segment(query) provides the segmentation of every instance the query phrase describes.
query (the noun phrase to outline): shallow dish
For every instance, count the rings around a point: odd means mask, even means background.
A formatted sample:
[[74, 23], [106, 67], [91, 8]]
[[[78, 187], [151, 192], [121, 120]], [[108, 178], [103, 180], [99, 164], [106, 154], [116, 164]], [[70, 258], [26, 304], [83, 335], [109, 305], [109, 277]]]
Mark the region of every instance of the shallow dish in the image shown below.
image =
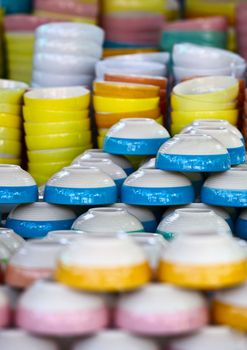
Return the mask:
[[127, 232], [127, 233], [144, 231], [143, 225], [141, 223], [135, 216], [129, 213], [126, 209], [122, 208], [101, 207], [88, 210], [89, 211], [79, 217], [73, 222], [72, 229], [85, 232], [103, 234], [109, 232], [109, 227], [106, 225], [105, 227], [105, 222], [111, 222], [111, 232]]
[[56, 271], [56, 276], [57, 280], [64, 284], [85, 290], [99, 292], [110, 292], [128, 290], [133, 290], [147, 283], [150, 278], [150, 269], [144, 253], [141, 248], [137, 245], [128, 236], [104, 235], [89, 235], [82, 239], [71, 243], [60, 255]]
[[[27, 331], [46, 336], [75, 336], [93, 333], [107, 326], [109, 322], [109, 314], [103, 297], [91, 294], [82, 293], [55, 282], [45, 281], [38, 281], [23, 293], [18, 302], [16, 321], [18, 326]], [[37, 297], [41, 301], [37, 305]]]
[[154, 120], [146, 118], [133, 118], [131, 119], [123, 119], [118, 123], [116, 124], [107, 132], [104, 144], [104, 151], [115, 154], [132, 155], [152, 155], [156, 154], [160, 146], [169, 139], [170, 136], [168, 132], [165, 128], [154, 121]]
[[43, 202], [37, 202], [30, 204], [20, 205], [13, 209], [8, 216], [6, 223], [6, 227], [13, 229], [16, 233], [25, 238], [40, 238], [46, 236], [49, 231], [56, 230], [70, 229], [73, 223], [76, 218], [76, 216], [72, 210], [68, 208], [50, 204]]
[[24, 106], [23, 109], [23, 114], [25, 122], [36, 123], [52, 123], [63, 122], [80, 121], [85, 119], [87, 120], [88, 119], [89, 111], [87, 109], [79, 111], [71, 111], [55, 110], [49, 109]]
[[137, 205], [157, 206], [162, 205], [179, 205], [192, 203], [194, 199], [194, 192], [190, 181], [183, 175], [178, 173], [162, 171], [158, 169], [140, 169], [129, 176], [125, 181], [122, 187], [121, 199], [123, 203]]
[[238, 243], [238, 241], [229, 235], [217, 235], [210, 233], [205, 233], [198, 235], [178, 235], [167, 247], [162, 257], [159, 272], [159, 280], [163, 282], [168, 282], [183, 287], [195, 289], [210, 290], [229, 287], [242, 283], [246, 278], [246, 255], [245, 248]]
[[148, 284], [141, 289], [130, 294], [122, 294], [119, 299], [116, 307], [115, 324], [118, 328], [124, 329], [131, 332], [148, 336], [168, 336], [196, 331], [206, 325], [209, 317], [206, 302], [202, 296], [198, 293], [179, 289], [171, 285], [158, 284]]
[[203, 132], [193, 134], [193, 129], [191, 133], [187, 134], [176, 135], [161, 146], [157, 154], [156, 167], [163, 170], [181, 171], [188, 172], [216, 172], [228, 170], [231, 166], [231, 160], [228, 151], [224, 145], [214, 138], [209, 135], [204, 135]]
[[44, 200], [49, 203], [57, 204], [76, 205], [100, 205], [111, 204], [117, 201], [117, 189], [113, 180], [106, 174], [97, 168], [89, 167], [81, 167], [77, 166], [75, 167], [67, 167], [53, 176], [47, 183], [45, 189]]

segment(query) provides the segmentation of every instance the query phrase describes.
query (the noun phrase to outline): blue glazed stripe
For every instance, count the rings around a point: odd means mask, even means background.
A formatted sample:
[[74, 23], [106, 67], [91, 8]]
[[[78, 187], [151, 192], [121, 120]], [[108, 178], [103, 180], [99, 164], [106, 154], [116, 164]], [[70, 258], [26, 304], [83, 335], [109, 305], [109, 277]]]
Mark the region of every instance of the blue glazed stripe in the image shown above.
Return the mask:
[[74, 219], [67, 220], [47, 221], [34, 221], [18, 220], [10, 218], [8, 218], [6, 222], [6, 227], [12, 229], [21, 236], [25, 238], [34, 238], [45, 237], [49, 231], [58, 230], [66, 230], [70, 229], [74, 221]]
[[211, 155], [183, 155], [165, 154], [159, 153], [157, 157], [156, 164], [156, 168], [164, 170], [172, 171], [195, 172], [214, 172], [225, 171], [230, 169], [231, 165], [229, 154]]
[[162, 205], [176, 205], [189, 204], [193, 202], [194, 198], [194, 191], [192, 186], [188, 186], [167, 188], [157, 188], [135, 187], [123, 185], [122, 188], [122, 193], [121, 198], [123, 203], [137, 205], [161, 206]]
[[117, 186], [98, 188], [66, 188], [51, 186], [45, 186], [44, 201], [55, 204], [76, 205], [99, 205], [112, 204], [117, 201]]
[[149, 139], [130, 139], [109, 137], [105, 137], [104, 144], [104, 151], [108, 153], [124, 155], [156, 155], [156, 154], [163, 143], [165, 143], [169, 138]]
[[243, 146], [236, 148], [228, 148], [227, 150], [230, 156], [231, 161], [231, 165], [236, 165], [245, 163], [246, 158], [245, 147]]
[[143, 221], [141, 222], [144, 228], [144, 231], [147, 232], [154, 233], [157, 227], [157, 223], [156, 220], [152, 220], [148, 221], [143, 222], [145, 221]]
[[5, 187], [0, 187], [0, 203], [3, 204], [15, 204], [26, 203], [30, 203], [34, 202], [38, 200], [38, 189], [37, 185], [32, 185], [34, 186], [25, 186]]
[[215, 206], [238, 207], [247, 207], [247, 190], [230, 190], [205, 187], [202, 188], [201, 196], [201, 200], [203, 203], [217, 205]]
[[117, 187], [118, 191], [121, 191], [121, 188], [126, 178], [124, 178], [115, 180], [114, 181]]
[[246, 240], [247, 240], [247, 220], [246, 220], [239, 218], [236, 223], [235, 235], [240, 238]]

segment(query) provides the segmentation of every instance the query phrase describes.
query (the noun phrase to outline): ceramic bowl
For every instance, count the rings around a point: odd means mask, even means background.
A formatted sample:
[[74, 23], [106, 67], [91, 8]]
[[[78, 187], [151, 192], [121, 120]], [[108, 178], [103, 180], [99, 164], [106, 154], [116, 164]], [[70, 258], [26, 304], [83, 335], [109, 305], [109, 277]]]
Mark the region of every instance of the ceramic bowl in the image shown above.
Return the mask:
[[[109, 321], [107, 308], [103, 298], [96, 295], [82, 293], [55, 282], [45, 281], [38, 281], [23, 293], [18, 302], [16, 322], [19, 327], [33, 333], [49, 336], [73, 336], [87, 334], [98, 331], [107, 326]], [[39, 298], [39, 304], [37, 304], [37, 298]]]
[[181, 83], [177, 85], [173, 88], [173, 93], [179, 96], [195, 100], [216, 103], [227, 103], [234, 100], [238, 97], [239, 91], [239, 84], [238, 80], [232, 77], [222, 76], [215, 76], [211, 77], [196, 78]]
[[10, 254], [14, 254], [25, 242], [23, 238], [21, 237], [11, 229], [5, 228], [0, 228], [0, 242], [4, 244], [8, 250], [9, 250]]
[[109, 60], [118, 60], [125, 61], [125, 60], [129, 62], [130, 61], [138, 61], [157, 62], [163, 64], [167, 64], [170, 58], [170, 54], [166, 52], [153, 52], [149, 53], [139, 53], [135, 54], [119, 55], [106, 59]]
[[213, 317], [214, 321], [218, 324], [224, 325], [246, 332], [246, 323], [245, 321], [247, 317], [247, 301], [246, 297], [247, 285], [246, 283], [242, 285], [231, 289], [230, 289], [217, 292], [214, 296], [213, 309]]
[[0, 127], [0, 137], [2, 140], [6, 140], [21, 141], [22, 133], [23, 132], [19, 129], [13, 128]]
[[124, 170], [109, 159], [91, 158], [89, 159], [78, 159], [73, 161], [72, 164], [74, 165], [91, 167], [95, 167], [99, 169], [111, 177], [115, 183], [118, 189], [120, 190], [123, 183], [127, 177], [127, 175]]
[[114, 180], [97, 168], [89, 167], [81, 167], [77, 166], [75, 167], [67, 167], [50, 178], [47, 183], [45, 189], [44, 200], [49, 203], [55, 204], [78, 205], [100, 205], [111, 204], [117, 201], [117, 189]]
[[85, 120], [83, 119], [88, 119], [89, 113], [88, 109], [83, 110], [79, 111], [64, 111], [41, 108], [32, 107], [24, 106], [23, 109], [23, 115], [25, 122], [36, 123], [52, 123], [78, 121]]
[[115, 155], [104, 152], [103, 149], [87, 149], [82, 155], [78, 156], [75, 160], [85, 159], [98, 158], [102, 159], [106, 158], [111, 160], [114, 163], [119, 166], [125, 171], [127, 175], [129, 175], [134, 171], [133, 167], [129, 161], [129, 160], [125, 158], [122, 156]]
[[[32, 87], [35, 88], [45, 87], [48, 88], [54, 88], [54, 87], [58, 88], [66, 86], [74, 87], [82, 85], [83, 86], [91, 87], [94, 77], [94, 75], [86, 74], [58, 74], [50, 72], [41, 71], [41, 70], [34, 69], [32, 73]], [[63, 107], [61, 107], [62, 111]]]
[[0, 139], [0, 157], [3, 158], [12, 158], [17, 159], [21, 158], [22, 147], [22, 143], [18, 141]]
[[174, 212], [162, 219], [157, 228], [157, 232], [163, 235], [165, 239], [170, 240], [176, 236], [181, 234], [186, 235], [199, 235], [207, 233], [214, 234], [231, 234], [231, 230], [229, 226], [223, 218], [214, 213], [214, 211], [209, 209], [189, 208], [183, 208], [181, 209], [176, 209]]
[[247, 207], [247, 186], [246, 181], [247, 169], [243, 168], [231, 168], [231, 169], [223, 173], [211, 175], [205, 182], [202, 189], [201, 195], [201, 199], [203, 203], [219, 206], [232, 207]]
[[[91, 209], [87, 212], [76, 219], [71, 229], [92, 233], [104, 234], [109, 232], [109, 227], [111, 232], [139, 232], [144, 230], [143, 226], [139, 220], [133, 215], [129, 213], [126, 209], [122, 208], [100, 207], [102, 208], [95, 208]], [[110, 223], [110, 227], [107, 225], [105, 225], [106, 221]]]
[[247, 236], [247, 210], [245, 209], [243, 209], [243, 210], [240, 214], [236, 222], [235, 231], [235, 235], [240, 238], [246, 240]]
[[36, 203], [20, 205], [13, 209], [10, 213], [7, 219], [6, 223], [6, 227], [13, 229], [16, 233], [25, 238], [40, 238], [46, 236], [49, 231], [56, 230], [70, 229], [73, 223], [76, 218], [76, 216], [72, 210], [68, 208], [43, 202], [36, 202]]
[[27, 151], [27, 154], [29, 162], [47, 163], [50, 162], [59, 162], [70, 161], [80, 154], [86, 148], [82, 147], [73, 148], [65, 148], [50, 150], [31, 151]]
[[246, 253], [244, 248], [239, 245], [238, 241], [229, 235], [217, 235], [210, 233], [205, 233], [198, 235], [178, 235], [167, 247], [162, 257], [159, 272], [159, 280], [174, 284], [183, 287], [196, 289], [209, 290], [230, 287], [242, 283], [246, 278], [246, 264], [245, 259]]
[[[187, 67], [179, 66], [175, 65], [173, 70], [174, 72], [174, 76], [176, 81], [179, 82], [196, 77], [218, 76], [231, 76], [233, 71], [230, 67], [225, 67], [214, 69], [206, 69], [202, 67], [200, 68], [196, 68], [192, 67], [188, 68]], [[236, 71], [236, 76], [235, 74], [233, 75], [237, 78], [241, 78], [243, 76], [238, 74], [237, 75], [238, 71]]]
[[124, 203], [116, 203], [111, 206], [113, 208], [121, 208], [127, 210], [128, 213], [136, 217], [142, 224], [145, 232], [155, 232], [157, 225], [156, 219], [152, 211], [147, 208], [139, 206], [128, 205]]
[[6, 278], [7, 284], [13, 287], [18, 288], [25, 288], [32, 284], [35, 281], [40, 279], [51, 278], [53, 275], [56, 262], [58, 255], [64, 246], [64, 245], [58, 242], [50, 242], [46, 240], [30, 240], [25, 243], [11, 258], [7, 268]]
[[17, 105], [22, 103], [22, 100], [24, 92], [28, 89], [28, 85], [24, 83], [16, 81], [0, 79], [0, 93], [1, 91], [0, 103], [4, 103]]
[[33, 174], [43, 174], [40, 176], [43, 176], [47, 178], [47, 179], [65, 167], [70, 165], [70, 161], [67, 161], [63, 162], [49, 162], [45, 163], [33, 162], [28, 162], [28, 170], [31, 175], [32, 173], [35, 179], [36, 179], [35, 175]]
[[12, 115], [5, 113], [0, 113], [0, 122], [2, 127], [16, 128], [20, 129], [22, 124], [22, 120], [20, 116], [18, 115]]
[[14, 165], [2, 164], [0, 167], [0, 203], [5, 204], [9, 204], [28, 203], [36, 201], [38, 198], [38, 189], [36, 184], [33, 178], [25, 171], [18, 165]]
[[17, 348], [20, 350], [58, 350], [58, 348], [54, 342], [50, 340], [40, 338], [29, 334], [23, 330], [19, 329], [6, 329], [8, 330], [4, 330], [0, 331], [0, 347], [3, 349], [8, 350], [12, 350]]
[[89, 90], [79, 86], [75, 87], [57, 88], [46, 88], [34, 89], [24, 94], [24, 99], [25, 105], [29, 107], [57, 110], [68, 111], [76, 110], [75, 111], [85, 110], [89, 106], [90, 94]]
[[224, 348], [226, 350], [233, 350], [237, 348], [240, 350], [244, 350], [247, 346], [247, 342], [245, 336], [241, 333], [233, 330], [227, 327], [219, 326], [207, 326], [195, 334], [184, 337], [180, 339], [176, 339], [170, 342], [169, 349], [174, 350], [205, 350], [209, 349], [216, 350], [220, 348]]
[[130, 294], [124, 294], [120, 296], [117, 304], [115, 318], [115, 325], [120, 328], [134, 333], [151, 336], [157, 335], [168, 336], [196, 331], [206, 325], [209, 317], [206, 302], [202, 296], [198, 293], [180, 289], [168, 284], [158, 284], [148, 284], [141, 289]]
[[167, 78], [162, 76], [155, 76], [147, 75], [131, 74], [121, 73], [117, 72], [119, 73], [109, 73], [105, 74], [104, 79], [107, 81], [112, 81], [130, 83], [145, 84], [152, 85], [160, 87], [160, 89], [166, 89], [167, 85]]
[[84, 237], [85, 233], [81, 231], [75, 230], [57, 230], [53, 231], [49, 231], [45, 239], [57, 242], [59, 242], [67, 244], [76, 239], [78, 239], [82, 237]]
[[156, 206], [159, 205], [177, 205], [188, 204], [194, 201], [194, 192], [190, 181], [183, 175], [178, 173], [162, 171], [158, 169], [140, 169], [128, 177], [125, 181], [122, 187], [122, 202], [127, 204], [138, 205]]
[[3, 287], [0, 287], [0, 329], [4, 328], [8, 326], [9, 326], [11, 318], [11, 308], [8, 296], [7, 296], [5, 291], [4, 291]]
[[105, 330], [107, 331], [102, 331], [93, 336], [92, 336], [87, 339], [82, 340], [73, 346], [73, 350], [88, 350], [86, 349], [94, 350], [98, 349], [105, 350], [112, 350], [117, 348], [120, 350], [128, 349], [129, 350], [158, 350], [158, 347], [155, 342], [150, 340], [139, 337], [120, 330]]
[[193, 134], [194, 132], [197, 134], [199, 133], [207, 135], [213, 137], [225, 147], [230, 155], [231, 165], [236, 165], [244, 163], [246, 159], [245, 152], [245, 148], [242, 141], [239, 137], [227, 128], [222, 127], [206, 126], [196, 126], [189, 132]]
[[45, 39], [62, 39], [67, 41], [69, 40], [78, 42], [87, 42], [87, 41], [96, 43], [97, 45], [102, 46], [104, 38], [104, 31], [100, 28], [94, 25], [87, 24], [81, 23], [60, 22], [58, 23], [45, 24], [39, 27], [36, 31], [36, 38], [38, 39], [42, 38]]
[[54, 134], [65, 133], [77, 133], [79, 129], [79, 131], [85, 131], [90, 130], [90, 118], [86, 118], [80, 121], [65, 122], [53, 123], [33, 123], [28, 122], [24, 123], [24, 129], [26, 134], [39, 136], [40, 135]]
[[140, 247], [130, 238], [124, 235], [119, 236], [113, 235], [89, 235], [70, 244], [60, 255], [58, 262], [56, 273], [57, 280], [64, 284], [85, 290], [99, 292], [111, 292], [123, 290], [132, 290], [137, 288], [148, 282], [150, 278], [150, 269], [144, 253]]
[[236, 108], [236, 101], [224, 103], [212, 103], [205, 101], [198, 101], [195, 99], [182, 97], [182, 96], [172, 93], [171, 98], [171, 105], [173, 110], [178, 111], [178, 110], [185, 111], [213, 111], [211, 110], [217, 111], [228, 110], [232, 110]]
[[151, 119], [143, 118], [136, 118], [131, 119], [123, 119], [118, 123], [113, 126], [108, 132], [105, 139], [104, 147], [104, 151], [115, 154], [136, 155], [152, 155], [156, 154], [160, 146], [170, 138], [169, 134], [166, 129]]
[[191, 172], [215, 172], [224, 171], [230, 169], [231, 163], [229, 154], [226, 148], [220, 142], [209, 135], [205, 135], [201, 133], [192, 134], [183, 134], [175, 136], [161, 146], [158, 152], [156, 163], [156, 167], [163, 170]]

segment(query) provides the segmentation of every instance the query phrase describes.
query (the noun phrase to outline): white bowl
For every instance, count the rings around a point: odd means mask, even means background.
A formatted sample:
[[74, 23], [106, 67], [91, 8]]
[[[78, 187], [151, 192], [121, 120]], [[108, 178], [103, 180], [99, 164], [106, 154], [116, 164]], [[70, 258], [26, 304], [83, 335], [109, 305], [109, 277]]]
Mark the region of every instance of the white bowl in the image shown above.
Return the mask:
[[159, 280], [180, 286], [189, 288], [207, 290], [216, 289], [233, 286], [242, 283], [246, 278], [246, 250], [239, 244], [238, 240], [229, 235], [217, 235], [210, 233], [205, 233], [198, 235], [186, 235], [180, 234], [168, 245], [161, 259], [161, 264], [159, 274]]
[[143, 226], [139, 220], [135, 216], [128, 213], [126, 209], [120, 208], [112, 208], [108, 207], [104, 208], [97, 208], [91, 209], [87, 212], [79, 217], [73, 224], [72, 229], [86, 232], [95, 233], [101, 233], [103, 234], [109, 232], [136, 232], [144, 230]]
[[6, 227], [13, 229], [17, 233], [21, 236], [27, 238], [37, 238], [46, 236], [49, 231], [57, 229], [70, 229], [76, 217], [75, 213], [69, 208], [56, 205], [49, 204], [44, 202], [35, 202], [37, 203], [19, 205], [12, 210], [8, 216], [6, 223]]
[[6, 329], [8, 330], [4, 330], [0, 331], [0, 348], [6, 350], [16, 350], [14, 349], [23, 350], [58, 350], [58, 348], [54, 342], [50, 340], [40, 338], [29, 334], [23, 330], [19, 329]]
[[73, 348], [73, 350], [113, 350], [117, 349], [120, 350], [158, 350], [158, 347], [155, 342], [132, 335], [124, 332], [120, 330], [106, 330], [99, 333], [87, 339], [82, 340], [76, 344]]
[[19, 288], [26, 288], [35, 281], [39, 279], [46, 278], [51, 278], [53, 274], [55, 268], [57, 257], [64, 245], [59, 242], [50, 242], [46, 240], [29, 240], [12, 256], [8, 265], [6, 278], [8, 285]]
[[[232, 74], [232, 69], [229, 67], [223, 67], [214, 69], [214, 68], [208, 69], [201, 67], [202, 68], [186, 67], [175, 65], [173, 69], [174, 73], [174, 76], [177, 82], [183, 81], [183, 80], [195, 77], [216, 76], [231, 76]], [[239, 76], [233, 75], [237, 78], [239, 78]]]
[[72, 230], [56, 230], [48, 232], [47, 236], [46, 237], [47, 240], [56, 241], [63, 243], [63, 242], [68, 243], [69, 243], [75, 239], [78, 239], [84, 236], [85, 234], [84, 232], [76, 230]]
[[3, 243], [10, 252], [12, 254], [14, 254], [25, 242], [23, 238], [19, 235], [15, 233], [12, 229], [4, 228], [0, 228], [0, 242]]
[[32, 86], [37, 88], [42, 87], [55, 87], [74, 86], [83, 85], [90, 88], [94, 78], [94, 75], [84, 74], [56, 74], [35, 69], [34, 71], [33, 69], [32, 80]]
[[247, 168], [240, 168], [232, 168], [225, 172], [211, 175], [205, 182], [202, 189], [201, 195], [201, 199], [203, 203], [219, 206], [232, 207], [247, 207], [247, 184], [246, 180], [247, 172]]
[[219, 216], [209, 209], [187, 208], [177, 209], [174, 212], [162, 219], [157, 228], [157, 232], [161, 234], [168, 240], [172, 239], [178, 235], [199, 235], [208, 233], [217, 235], [218, 234], [226, 234], [231, 235], [231, 230], [229, 226], [223, 218]]
[[[88, 334], [98, 331], [107, 326], [109, 321], [107, 308], [103, 297], [92, 294], [82, 293], [55, 282], [45, 281], [39, 281], [34, 284], [22, 294], [18, 302], [16, 321], [19, 327], [33, 333], [48, 336], [72, 336]], [[36, 302], [39, 298], [39, 303]]]
[[229, 350], [235, 350], [237, 349], [242, 350], [246, 349], [247, 345], [247, 341], [245, 335], [231, 329], [227, 327], [213, 326], [209, 326], [204, 328], [195, 334], [189, 335], [183, 338], [171, 341], [169, 347], [170, 350], [216, 350], [220, 349]]
[[122, 294], [118, 300], [114, 324], [118, 327], [134, 333], [151, 336], [168, 336], [192, 332], [201, 328], [207, 324], [209, 317], [206, 301], [199, 293], [183, 290], [170, 285], [155, 283], [157, 284], [148, 284], [141, 289], [130, 294]]
[[125, 181], [122, 187], [121, 199], [123, 203], [135, 205], [149, 205], [153, 206], [162, 205], [176, 205], [193, 203], [194, 193], [191, 183], [184, 175], [173, 172], [167, 172], [156, 169], [140, 169], [129, 176]]
[[205, 135], [200, 131], [193, 133], [194, 128], [190, 133], [176, 135], [161, 146], [158, 152], [156, 162], [156, 167], [165, 170], [192, 172], [214, 172], [227, 170], [231, 167], [230, 157], [225, 146], [221, 144], [218, 140], [209, 135]]
[[168, 63], [170, 58], [170, 54], [166, 52], [156, 52], [152, 53], [142, 53], [132, 54], [122, 55], [118, 55], [104, 59], [108, 61], [110, 60], [114, 60], [125, 61], [129, 62], [135, 60], [133, 61], [137, 61], [156, 62], [162, 64], [166, 64]]
[[104, 31], [100, 28], [94, 25], [81, 23], [61, 22], [56, 23], [50, 23], [39, 26], [35, 33], [36, 39], [42, 38], [49, 39], [65, 39], [69, 41], [82, 42], [88, 41], [90, 42], [94, 42], [99, 45], [102, 46], [104, 39]]
[[111, 204], [117, 201], [117, 189], [115, 184], [111, 177], [100, 170], [101, 169], [90, 167], [81, 167], [77, 166], [75, 167], [67, 167], [62, 170], [49, 179], [46, 185], [44, 198], [46, 202], [51, 203], [58, 204], [83, 205], [81, 204], [90, 205], [98, 205]]

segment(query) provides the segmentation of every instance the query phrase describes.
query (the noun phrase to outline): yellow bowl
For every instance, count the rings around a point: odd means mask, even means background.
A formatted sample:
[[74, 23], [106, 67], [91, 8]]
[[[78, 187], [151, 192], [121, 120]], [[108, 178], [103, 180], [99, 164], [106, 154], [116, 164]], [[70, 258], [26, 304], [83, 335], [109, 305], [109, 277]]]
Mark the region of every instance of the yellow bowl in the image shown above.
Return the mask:
[[17, 115], [13, 115], [5, 113], [0, 113], [0, 124], [2, 127], [17, 128], [21, 128], [22, 122], [22, 121], [21, 117]]
[[0, 164], [5, 164], [20, 165], [21, 163], [21, 159], [11, 158], [0, 158]]
[[0, 111], [1, 115], [3, 113], [14, 115], [20, 115], [21, 113], [21, 105], [14, 104], [0, 103]]
[[55, 162], [53, 163], [69, 161], [72, 162], [77, 156], [81, 154], [86, 150], [92, 148], [92, 144], [88, 144], [88, 145], [80, 147], [74, 148], [64, 148], [52, 150], [32, 151], [28, 151], [27, 154], [29, 162], [38, 163], [36, 162], [42, 163]]
[[[103, 7], [102, 9], [104, 14], [109, 14], [117, 12], [139, 12], [156, 13], [163, 14], [164, 12], [164, 1], [162, 0], [158, 0], [132, 1], [112, 0], [108, 0], [103, 2]], [[128, 23], [126, 23], [126, 27], [128, 27]]]
[[0, 79], [0, 105], [1, 103], [5, 104], [9, 104], [18, 105], [22, 103], [23, 96], [25, 91], [28, 89], [28, 85], [22, 82], [15, 81], [11, 80]]
[[105, 128], [99, 128], [98, 131], [98, 135], [102, 137], [105, 137], [109, 129]]
[[104, 141], [105, 137], [101, 136], [98, 136], [97, 139], [98, 148], [102, 149], [104, 145]]
[[30, 172], [29, 172], [30, 174], [34, 179], [38, 186], [41, 186], [45, 185], [48, 180], [49, 180], [50, 176], [46, 175], [47, 176], [43, 175], [34, 173]]
[[36, 150], [45, 150], [49, 149], [77, 147], [82, 147], [91, 143], [91, 131], [85, 131], [84, 133], [58, 134], [52, 134], [40, 136], [26, 136], [25, 138], [27, 147], [29, 151]]
[[195, 100], [187, 98], [183, 98], [183, 97], [172, 94], [171, 97], [171, 106], [173, 110], [195, 111], [210, 111], [231, 110], [235, 108], [237, 103], [238, 102], [220, 103], [215, 103], [200, 101]]
[[95, 96], [93, 97], [95, 111], [101, 113], [125, 113], [139, 111], [153, 110], [157, 108], [158, 108], [160, 99], [158, 97], [154, 98], [149, 98], [141, 99], [143, 98], [135, 99], [111, 98], [107, 97]]
[[89, 115], [89, 110], [75, 111], [62, 111], [45, 109], [39, 108], [23, 106], [23, 115], [25, 122], [40, 123], [65, 122], [75, 121], [79, 121], [85, 119], [87, 119]]
[[21, 141], [22, 134], [21, 130], [16, 128], [12, 128], [0, 127], [0, 139], [6, 140]]
[[4, 140], [0, 139], [0, 157], [2, 158], [3, 153], [6, 157], [7, 158], [20, 158], [22, 149], [22, 145], [20, 142], [16, 141], [8, 140]]
[[28, 172], [34, 173], [47, 176], [51, 176], [62, 169], [63, 168], [71, 164], [71, 162], [69, 161], [63, 161], [65, 162], [60, 162], [54, 163], [50, 162], [48, 163], [28, 163]]
[[34, 89], [28, 92], [24, 96], [24, 100], [26, 105], [32, 107], [48, 109], [56, 110], [73, 111], [78, 111], [86, 109], [89, 107], [90, 97], [90, 91], [85, 88], [77, 86], [78, 87], [70, 87], [46, 88]]
[[189, 125], [189, 124], [184, 125], [182, 124], [171, 124], [171, 128], [170, 126], [171, 131], [171, 135], [173, 136], [180, 133], [183, 129]]
[[177, 111], [172, 111], [171, 114], [171, 119], [173, 124], [183, 125], [187, 126], [187, 125], [192, 123], [195, 119], [222, 119], [227, 121], [231, 124], [233, 125], [237, 125], [238, 117], [238, 113], [239, 113], [237, 109], [232, 109], [232, 110], [202, 111], [201, 110], [195, 111], [187, 111], [183, 110]]
[[33, 136], [38, 135], [36, 136], [50, 134], [70, 133], [74, 133], [86, 131], [90, 130], [90, 122], [89, 118], [81, 121], [64, 122], [54, 123], [27, 123], [29, 122], [24, 123], [24, 129], [26, 134], [29, 135]]

